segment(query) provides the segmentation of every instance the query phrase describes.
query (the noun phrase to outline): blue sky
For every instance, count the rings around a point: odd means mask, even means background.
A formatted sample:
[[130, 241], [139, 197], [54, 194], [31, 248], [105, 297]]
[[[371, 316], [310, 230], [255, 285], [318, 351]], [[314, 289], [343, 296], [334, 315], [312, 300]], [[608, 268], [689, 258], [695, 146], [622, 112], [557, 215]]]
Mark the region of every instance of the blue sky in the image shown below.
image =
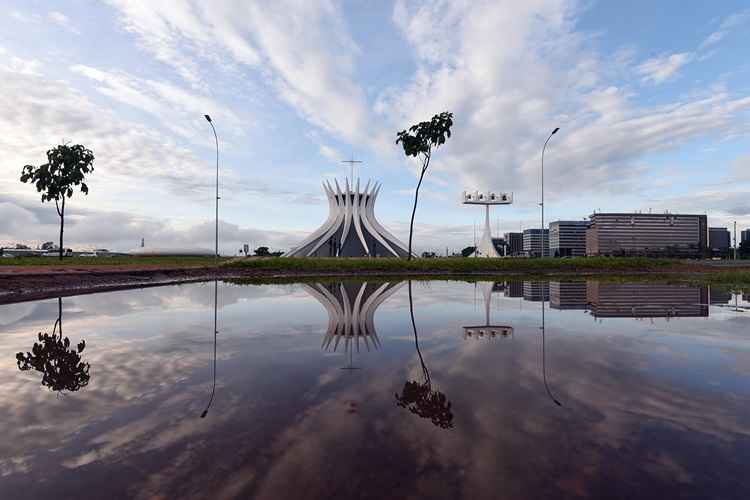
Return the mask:
[[288, 249], [327, 217], [320, 181], [349, 174], [341, 160], [354, 155], [365, 162], [357, 174], [385, 184], [375, 211], [383, 223], [405, 239], [417, 166], [404, 158], [394, 143], [396, 131], [447, 109], [455, 114], [454, 135], [434, 157], [417, 215], [417, 249], [459, 249], [471, 243], [474, 223], [482, 220], [480, 210], [457, 203], [462, 189], [514, 191], [516, 204], [494, 210], [502, 231], [539, 225], [539, 150], [551, 128], [560, 127], [544, 158], [547, 219], [579, 219], [599, 210], [647, 210], [708, 213], [710, 225], [750, 226], [750, 40], [749, 2], [579, 2], [567, 1], [377, 2], [115, 1], [5, 2], [0, 17], [0, 150], [0, 243], [53, 240], [57, 231], [54, 208], [40, 203], [34, 189], [17, 181], [22, 165], [43, 163], [46, 149], [64, 140], [88, 145], [97, 156], [90, 195], [72, 200], [66, 238], [73, 245], [130, 249], [144, 237], [155, 246], [213, 246], [213, 136], [202, 114], [212, 115], [221, 140], [222, 251], [232, 253], [244, 242]]

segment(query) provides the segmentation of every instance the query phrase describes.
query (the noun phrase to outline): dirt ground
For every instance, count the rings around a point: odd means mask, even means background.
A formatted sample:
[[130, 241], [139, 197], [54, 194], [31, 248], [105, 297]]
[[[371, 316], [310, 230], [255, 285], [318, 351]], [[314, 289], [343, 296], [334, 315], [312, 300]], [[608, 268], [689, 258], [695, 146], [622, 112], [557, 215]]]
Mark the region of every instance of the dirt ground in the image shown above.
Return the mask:
[[[308, 273], [206, 267], [202, 266], [167, 266], [155, 264], [142, 265], [52, 266], [0, 266], [0, 304], [115, 290], [202, 281], [214, 279], [263, 277], [270, 278], [309, 278], [316, 275]], [[750, 272], [750, 261], [724, 262], [694, 261], [650, 272], [628, 273], [637, 276], [654, 274], [672, 276], [676, 278], [693, 277], [728, 271]], [[550, 275], [568, 278], [614, 274], [623, 274], [604, 271], [599, 272], [573, 273], [550, 272]], [[326, 273], [326, 277], [337, 276], [344, 277], [352, 274]], [[529, 274], [503, 272], [503, 276]], [[491, 275], [500, 273], [475, 273], [479, 275]], [[442, 271], [438, 276], [447, 276]], [[358, 277], [367, 273], [357, 273]], [[374, 273], [381, 276], [385, 273]]]

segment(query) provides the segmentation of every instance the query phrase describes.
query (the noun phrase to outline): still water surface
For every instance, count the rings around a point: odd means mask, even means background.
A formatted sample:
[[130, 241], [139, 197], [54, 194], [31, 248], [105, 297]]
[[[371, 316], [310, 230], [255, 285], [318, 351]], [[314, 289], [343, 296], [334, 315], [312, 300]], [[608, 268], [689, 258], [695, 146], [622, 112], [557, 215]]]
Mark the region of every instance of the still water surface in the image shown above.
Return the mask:
[[[107, 293], [0, 306], [0, 499], [200, 498], [224, 499], [403, 498], [750, 498], [750, 305], [741, 295], [706, 287], [617, 283], [479, 282], [364, 283], [360, 282], [263, 286], [218, 282]], [[70, 344], [59, 341], [60, 329]]]

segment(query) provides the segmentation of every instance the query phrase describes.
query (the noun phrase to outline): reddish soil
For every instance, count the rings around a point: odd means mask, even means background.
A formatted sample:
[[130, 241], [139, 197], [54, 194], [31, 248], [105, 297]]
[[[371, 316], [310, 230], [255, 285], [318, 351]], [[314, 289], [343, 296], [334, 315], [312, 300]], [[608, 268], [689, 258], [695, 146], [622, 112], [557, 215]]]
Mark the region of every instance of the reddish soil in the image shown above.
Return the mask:
[[[352, 273], [306, 273], [283, 271], [262, 271], [194, 266], [165, 266], [157, 264], [140, 265], [54, 266], [0, 266], [0, 304], [19, 302], [54, 297], [75, 295], [105, 291], [211, 280], [215, 278], [249, 278], [254, 277], [285, 278], [320, 276], [352, 277]], [[632, 272], [590, 271], [584, 273], [549, 271], [548, 275], [575, 277], [612, 274], [621, 275], [646, 275], [650, 274], [692, 277], [724, 271], [737, 271], [750, 272], [750, 262], [703, 262], [682, 263], [681, 265], [652, 271]], [[529, 272], [472, 273], [476, 275], [525, 275]], [[402, 273], [360, 272], [356, 276], [375, 275], [409, 275]], [[419, 274], [443, 276], [450, 274], [445, 272]]]

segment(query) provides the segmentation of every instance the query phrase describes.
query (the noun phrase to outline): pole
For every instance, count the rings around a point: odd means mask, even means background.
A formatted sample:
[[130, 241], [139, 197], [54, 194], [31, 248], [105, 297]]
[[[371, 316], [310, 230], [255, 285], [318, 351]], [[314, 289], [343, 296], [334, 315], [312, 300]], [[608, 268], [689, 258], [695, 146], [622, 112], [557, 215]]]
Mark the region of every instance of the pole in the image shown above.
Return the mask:
[[737, 258], [737, 235], [736, 231], [737, 223], [738, 222], [734, 221], [734, 260], [738, 259]]
[[219, 152], [218, 137], [215, 128], [209, 115], [206, 114], [205, 117], [211, 126], [215, 137], [216, 149], [216, 170], [215, 213], [215, 261], [218, 266], [218, 259], [219, 255], [218, 248], [218, 206], [220, 197], [219, 196]]
[[547, 144], [551, 138], [555, 133], [559, 131], [559, 127], [553, 130], [545, 142], [543, 148], [541, 158], [541, 204], [540, 202], [541, 210], [541, 256], [544, 257], [545, 251], [544, 223], [544, 155], [546, 148]]

